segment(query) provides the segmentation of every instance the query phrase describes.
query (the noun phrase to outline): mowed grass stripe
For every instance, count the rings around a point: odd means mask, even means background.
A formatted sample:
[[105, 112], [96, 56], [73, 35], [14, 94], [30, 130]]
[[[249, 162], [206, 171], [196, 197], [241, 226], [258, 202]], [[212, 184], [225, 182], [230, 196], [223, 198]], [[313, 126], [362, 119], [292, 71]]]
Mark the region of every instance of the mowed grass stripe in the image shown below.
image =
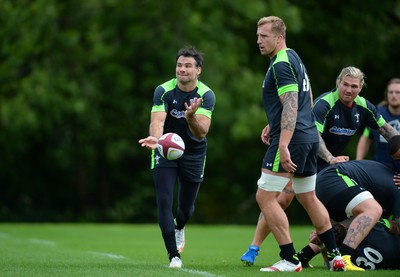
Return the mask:
[[[279, 249], [272, 236], [266, 240], [254, 267], [243, 266], [240, 262], [240, 257], [247, 248], [253, 236], [255, 226], [217, 225], [187, 225], [186, 230], [186, 246], [182, 256], [184, 269], [169, 269], [167, 255], [158, 225], [154, 224], [137, 225], [133, 224], [0, 224], [0, 276], [180, 276], [263, 276], [272, 274], [258, 271], [261, 267], [270, 265], [279, 259]], [[315, 276], [317, 274], [322, 276], [336, 274], [363, 274], [363, 276], [372, 276], [373, 271], [360, 273], [348, 272], [343, 273], [331, 272], [324, 268], [322, 258], [318, 255], [312, 262], [315, 268], [311, 269], [305, 269], [300, 273], [273, 273], [282, 275], [295, 274]], [[309, 226], [292, 226], [291, 231], [296, 250], [300, 250], [308, 241], [309, 232], [313, 229]], [[380, 271], [379, 276], [392, 276], [399, 275], [399, 271]]]

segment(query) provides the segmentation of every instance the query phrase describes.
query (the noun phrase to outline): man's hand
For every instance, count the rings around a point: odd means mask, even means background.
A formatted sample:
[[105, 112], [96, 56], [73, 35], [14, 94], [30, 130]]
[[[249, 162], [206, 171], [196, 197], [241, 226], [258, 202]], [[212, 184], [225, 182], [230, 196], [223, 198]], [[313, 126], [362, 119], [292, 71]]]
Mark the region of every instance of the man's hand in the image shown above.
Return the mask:
[[337, 157], [333, 157], [329, 162], [329, 164], [332, 164], [330, 165], [338, 163], [345, 162], [349, 161], [349, 156], [335, 156]]
[[194, 115], [197, 110], [200, 106], [202, 102], [202, 99], [200, 98], [190, 99], [190, 105], [189, 105], [186, 103], [184, 103], [185, 109], [186, 109], [185, 113], [186, 117], [190, 117]]
[[141, 139], [138, 141], [140, 145], [141, 144], [142, 147], [145, 147], [149, 149], [155, 149], [157, 148], [158, 140], [157, 138], [152, 136], [147, 136], [149, 137]]
[[283, 168], [288, 172], [293, 173], [296, 171], [297, 167], [297, 165], [291, 160], [291, 156], [288, 148], [286, 147], [279, 147], [280, 155], [280, 161]]
[[319, 238], [316, 232], [317, 231], [312, 231], [309, 236], [309, 241], [314, 244], [319, 245], [317, 246], [322, 247], [323, 245], [323, 244]]
[[262, 131], [261, 135], [261, 139], [264, 144], [269, 145], [270, 145], [270, 130], [269, 123]]

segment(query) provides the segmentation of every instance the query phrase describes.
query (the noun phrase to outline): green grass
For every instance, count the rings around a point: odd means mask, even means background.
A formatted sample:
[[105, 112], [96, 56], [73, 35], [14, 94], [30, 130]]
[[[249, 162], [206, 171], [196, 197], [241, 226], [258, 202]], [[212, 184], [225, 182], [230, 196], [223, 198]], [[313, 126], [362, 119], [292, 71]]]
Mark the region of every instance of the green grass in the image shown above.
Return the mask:
[[[267, 273], [259, 271], [260, 267], [270, 265], [278, 260], [278, 248], [272, 236], [265, 241], [255, 265], [251, 267], [243, 266], [240, 262], [240, 257], [251, 241], [256, 226], [214, 225], [186, 225], [186, 246], [182, 256], [184, 268], [180, 269], [169, 269], [167, 256], [158, 225], [110, 224], [0, 224], [0, 276], [107, 276], [242, 276], [252, 276], [277, 275], [284, 276], [291, 274], [314, 276], [319, 275], [319, 277], [338, 274], [372, 276], [373, 271], [357, 273], [351, 272], [330, 272], [324, 268], [322, 258], [318, 255], [313, 261], [314, 269], [305, 269], [300, 273]], [[306, 244], [311, 227], [307, 226], [298, 227], [294, 226], [291, 230], [296, 249], [299, 250]], [[399, 271], [379, 271], [379, 276], [399, 276]]]

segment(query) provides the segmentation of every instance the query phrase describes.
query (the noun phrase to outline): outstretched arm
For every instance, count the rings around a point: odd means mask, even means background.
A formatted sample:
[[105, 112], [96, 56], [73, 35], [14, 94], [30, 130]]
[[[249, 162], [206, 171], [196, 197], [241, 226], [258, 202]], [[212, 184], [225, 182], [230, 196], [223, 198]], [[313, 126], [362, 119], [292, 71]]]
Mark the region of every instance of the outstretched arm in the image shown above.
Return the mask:
[[400, 133], [393, 128], [390, 124], [386, 123], [380, 128], [376, 130], [379, 132], [377, 133], [381, 134], [388, 142], [393, 136], [397, 135], [400, 135]]
[[151, 120], [149, 128], [149, 136], [145, 138], [139, 140], [139, 144], [140, 143], [142, 147], [145, 147], [149, 149], [154, 149], [157, 147], [158, 139], [162, 136], [164, 128], [164, 125], [166, 117], [166, 112], [152, 112], [151, 115]]

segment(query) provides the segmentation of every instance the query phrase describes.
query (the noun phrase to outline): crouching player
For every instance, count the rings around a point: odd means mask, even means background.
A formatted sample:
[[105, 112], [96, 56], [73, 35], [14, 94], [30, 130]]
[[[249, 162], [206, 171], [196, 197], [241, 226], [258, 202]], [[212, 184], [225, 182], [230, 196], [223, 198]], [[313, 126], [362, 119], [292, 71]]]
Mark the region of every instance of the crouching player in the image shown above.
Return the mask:
[[[390, 269], [400, 269], [400, 233], [396, 226], [395, 222], [385, 219], [381, 219], [372, 229], [366, 237], [355, 250], [354, 254], [351, 257], [353, 263], [359, 267], [367, 270]], [[305, 247], [298, 253], [298, 257], [304, 267], [310, 267], [309, 261], [318, 254], [321, 253], [324, 258], [325, 264], [329, 264], [327, 259], [326, 252], [323, 245], [314, 231], [310, 235], [310, 244]], [[347, 233], [347, 228], [344, 224], [335, 223], [333, 226], [338, 247], [340, 246]]]

